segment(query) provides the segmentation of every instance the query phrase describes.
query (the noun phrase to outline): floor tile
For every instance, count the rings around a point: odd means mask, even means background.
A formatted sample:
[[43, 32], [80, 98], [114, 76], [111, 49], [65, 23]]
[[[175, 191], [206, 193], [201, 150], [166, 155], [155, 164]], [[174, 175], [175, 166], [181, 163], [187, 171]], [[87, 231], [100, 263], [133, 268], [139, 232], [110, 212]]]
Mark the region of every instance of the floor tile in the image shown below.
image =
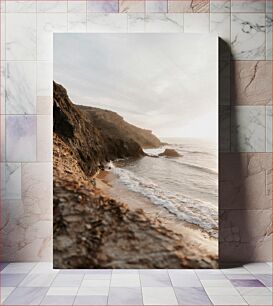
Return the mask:
[[108, 305], [141, 305], [143, 304], [142, 297], [141, 288], [117, 288], [113, 287], [111, 288], [110, 288], [108, 300]]
[[0, 303], [3, 304], [4, 300], [8, 297], [15, 288], [16, 287], [1, 287], [1, 293], [0, 295], [1, 299]]
[[100, 274], [107, 275], [111, 275], [113, 270], [111, 269], [87, 269], [85, 272], [85, 274]]
[[73, 305], [75, 298], [75, 296], [47, 296], [42, 300], [41, 305]]
[[144, 305], [178, 305], [178, 304], [174, 291], [172, 287], [146, 287], [142, 288], [143, 299]]
[[272, 305], [272, 296], [264, 296], [258, 295], [260, 296], [244, 296], [244, 298], [250, 306], [251, 305]]
[[196, 287], [198, 288], [174, 288], [175, 293], [179, 304], [182, 305], [211, 305], [211, 302], [203, 288]]
[[238, 295], [239, 296], [230, 295], [232, 296], [224, 295], [226, 296], [216, 295], [212, 295], [214, 296], [209, 296], [210, 300], [212, 301], [213, 305], [247, 305], [246, 301], [240, 296]]
[[250, 272], [246, 269], [242, 267], [235, 267], [237, 268], [222, 269], [222, 272], [226, 275], [231, 274], [235, 275], [236, 274], [250, 274]]
[[231, 287], [206, 287], [204, 288], [206, 292], [209, 296], [214, 296], [218, 295], [222, 296], [226, 295], [228, 296], [235, 295], [239, 295], [238, 291], [235, 288]]
[[75, 296], [77, 294], [78, 288], [79, 287], [50, 287], [47, 293], [47, 295], [54, 295], [68, 296], [70, 295]]
[[272, 293], [268, 288], [264, 287], [238, 287], [236, 288], [242, 296], [248, 296], [253, 295], [251, 296], [263, 295], [272, 295]]
[[245, 268], [250, 272], [254, 274], [272, 274], [272, 268], [268, 265], [265, 263], [252, 263], [244, 265], [244, 269]]
[[132, 274], [139, 275], [139, 270], [137, 269], [113, 269], [112, 272], [113, 275], [120, 274]]
[[82, 285], [80, 286], [85, 287], [109, 287], [110, 285], [110, 280], [106, 280], [102, 279], [98, 280], [93, 279], [89, 280], [91, 279], [87, 280], [83, 280], [82, 282]]
[[174, 287], [202, 287], [202, 285], [200, 281], [196, 275], [192, 275], [174, 274], [170, 274], [170, 276], [171, 282]]
[[107, 296], [109, 292], [109, 286], [107, 287], [80, 287], [78, 291], [77, 295], [82, 296], [99, 296], [104, 295], [102, 296]]
[[140, 279], [138, 274], [112, 274], [111, 283], [111, 287], [140, 287]]
[[169, 275], [167, 274], [157, 274], [159, 275], [154, 274], [148, 275], [150, 274], [140, 274], [140, 279], [142, 288], [143, 287], [170, 287], [172, 286]]
[[232, 279], [245, 279], [249, 280], [251, 279], [255, 279], [255, 277], [249, 273], [250, 274], [228, 274], [227, 273], [226, 278], [231, 280]]
[[262, 283], [258, 280], [249, 280], [245, 279], [241, 280], [242, 279], [238, 279], [234, 280], [231, 280], [231, 283], [236, 287], [264, 287], [264, 284]]
[[39, 305], [46, 294], [47, 288], [37, 288], [39, 287], [31, 288], [26, 288], [20, 287], [15, 289], [14, 289], [4, 302], [4, 305]]
[[201, 280], [202, 285], [205, 287], [232, 287], [232, 285], [230, 281], [228, 280]]
[[17, 274], [24, 273], [22, 274], [28, 273], [31, 271], [36, 264], [37, 263], [9, 263], [1, 272], [1, 274]]
[[255, 274], [255, 277], [260, 281], [266, 286], [268, 287], [272, 287], [272, 275], [264, 274]]
[[9, 263], [0, 263], [0, 271], [2, 271], [8, 264]]
[[53, 287], [78, 287], [80, 286], [84, 276], [84, 274], [58, 274], [55, 278], [51, 285]]
[[93, 270], [81, 269], [60, 269], [59, 272], [59, 274], [66, 274], [73, 275], [78, 274], [82, 275], [89, 272], [87, 271], [91, 271], [88, 273], [92, 273]]
[[56, 276], [56, 274], [29, 274], [28, 276], [24, 278], [24, 280], [20, 283], [20, 287], [50, 287], [51, 283], [52, 285], [53, 280]]
[[41, 263], [36, 263], [35, 267], [30, 271], [30, 274], [44, 274], [56, 273], [56, 275], [59, 271], [59, 269], [53, 269], [53, 264], [49, 262], [39, 262]]
[[20, 273], [22, 274], [3, 274], [0, 276], [1, 280], [1, 287], [15, 287], [19, 285], [19, 283], [23, 281], [23, 279], [28, 275], [26, 274]]
[[111, 278], [111, 274], [85, 274], [83, 279], [86, 280], [110, 280]]
[[107, 296], [76, 296], [75, 300], [73, 305], [107, 305]]

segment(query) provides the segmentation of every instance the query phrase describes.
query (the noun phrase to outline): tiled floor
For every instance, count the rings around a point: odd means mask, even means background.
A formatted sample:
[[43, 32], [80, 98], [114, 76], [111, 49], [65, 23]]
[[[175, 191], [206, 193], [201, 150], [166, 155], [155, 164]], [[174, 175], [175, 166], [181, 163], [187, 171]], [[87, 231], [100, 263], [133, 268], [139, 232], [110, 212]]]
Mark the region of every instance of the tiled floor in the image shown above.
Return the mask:
[[272, 263], [262, 263], [248, 264], [238, 268], [215, 270], [53, 270], [51, 263], [1, 263], [1, 299], [3, 305], [135, 305], [265, 305], [272, 305]]

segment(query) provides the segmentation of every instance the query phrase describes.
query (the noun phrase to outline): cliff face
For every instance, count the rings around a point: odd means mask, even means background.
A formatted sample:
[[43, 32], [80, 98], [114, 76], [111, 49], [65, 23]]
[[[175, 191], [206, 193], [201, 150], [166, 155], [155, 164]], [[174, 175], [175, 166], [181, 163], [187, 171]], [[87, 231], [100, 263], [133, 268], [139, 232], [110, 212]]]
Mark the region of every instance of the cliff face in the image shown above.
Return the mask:
[[133, 157], [139, 157], [145, 154], [144, 153], [139, 143], [135, 141], [133, 136], [130, 134], [125, 135], [122, 130], [122, 126], [117, 126], [113, 123], [111, 128], [107, 128], [108, 125], [99, 120], [96, 120], [90, 115], [89, 108], [78, 107], [71, 102], [64, 87], [54, 82], [54, 104], [53, 108], [54, 114], [54, 133], [68, 145], [69, 145], [76, 159], [87, 176], [91, 175], [95, 173], [101, 163], [118, 158]]
[[93, 107], [79, 106], [80, 109], [86, 112], [87, 116], [99, 127], [113, 137], [116, 137], [124, 139], [131, 139], [137, 143], [143, 148], [152, 148], [159, 147], [161, 144], [160, 140], [156, 136], [152, 134], [152, 131], [139, 128], [125, 121], [121, 116], [116, 113], [111, 111]]

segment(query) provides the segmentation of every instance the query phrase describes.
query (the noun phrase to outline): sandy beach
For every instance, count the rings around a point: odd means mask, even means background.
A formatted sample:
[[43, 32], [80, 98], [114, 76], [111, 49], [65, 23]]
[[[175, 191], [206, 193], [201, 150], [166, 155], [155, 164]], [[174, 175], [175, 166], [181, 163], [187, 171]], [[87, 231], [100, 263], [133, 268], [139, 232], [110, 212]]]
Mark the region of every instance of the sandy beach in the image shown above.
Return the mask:
[[115, 199], [116, 201], [124, 203], [128, 205], [129, 209], [133, 211], [141, 208], [151, 220], [158, 221], [166, 228], [178, 234], [182, 234], [186, 242], [192, 245], [193, 249], [197, 246], [202, 249], [203, 249], [206, 254], [216, 254], [218, 250], [218, 240], [199, 228], [198, 226], [181, 220], [169, 212], [163, 207], [154, 204], [148, 199], [138, 193], [128, 190], [123, 184], [119, 182], [116, 176], [112, 172], [100, 170], [95, 176], [97, 185], [97, 188], [101, 190], [101, 193], [108, 197]]

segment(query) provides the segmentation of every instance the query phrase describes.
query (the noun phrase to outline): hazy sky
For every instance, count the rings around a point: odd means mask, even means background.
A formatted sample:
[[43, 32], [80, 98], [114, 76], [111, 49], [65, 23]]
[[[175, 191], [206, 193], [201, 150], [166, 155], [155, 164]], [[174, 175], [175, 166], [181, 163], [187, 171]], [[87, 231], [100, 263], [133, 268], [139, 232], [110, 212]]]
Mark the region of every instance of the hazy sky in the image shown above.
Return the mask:
[[54, 34], [54, 80], [66, 88], [71, 99], [75, 104], [88, 105], [113, 110], [123, 116], [125, 120], [139, 127], [150, 129], [159, 137], [188, 137], [217, 139], [218, 129], [218, 40], [216, 36], [197, 34], [169, 34]]

